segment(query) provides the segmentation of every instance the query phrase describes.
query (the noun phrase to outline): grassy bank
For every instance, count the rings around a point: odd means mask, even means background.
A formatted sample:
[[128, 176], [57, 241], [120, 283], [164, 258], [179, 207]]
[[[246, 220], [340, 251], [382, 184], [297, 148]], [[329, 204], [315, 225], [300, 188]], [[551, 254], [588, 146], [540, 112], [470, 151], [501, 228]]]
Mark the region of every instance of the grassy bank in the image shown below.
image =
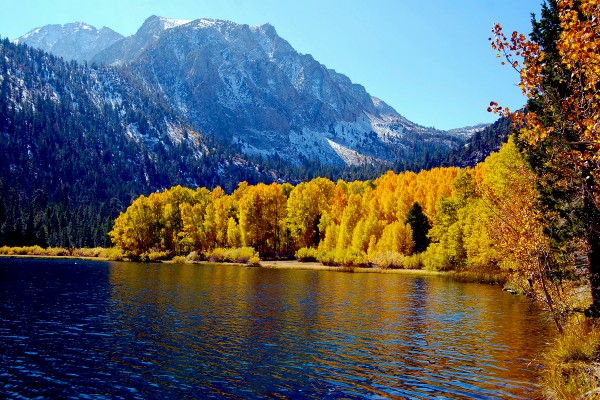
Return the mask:
[[496, 271], [469, 271], [455, 272], [451, 271], [447, 273], [454, 281], [465, 283], [478, 283], [492, 285], [496, 285], [504, 288], [510, 279], [510, 274]]
[[544, 362], [545, 368], [543, 372], [543, 386], [547, 390], [546, 397], [554, 399], [600, 399], [600, 320], [582, 319], [565, 328], [565, 333], [557, 338], [546, 355]]
[[343, 272], [394, 274], [441, 276], [448, 276], [457, 281], [468, 283], [502, 284], [506, 281], [506, 277], [491, 273], [447, 272], [418, 269], [365, 267], [338, 265], [334, 266], [325, 265], [320, 262], [307, 262], [296, 260], [260, 260], [257, 253], [251, 248], [218, 249], [202, 254], [194, 251], [186, 256], [177, 256], [171, 257], [165, 252], [155, 252], [145, 253], [135, 259], [130, 258], [121, 250], [117, 248], [83, 248], [77, 249], [73, 248], [29, 246], [15, 247], [1, 246], [0, 251], [0, 256], [25, 257], [52, 257], [93, 259], [117, 261], [165, 262], [170, 263], [197, 263], [204, 261], [215, 263], [225, 263], [248, 264], [265, 268], [280, 269], [315, 270]]
[[93, 248], [78, 248], [80, 249], [71, 248], [53, 247], [43, 248], [39, 246], [32, 246], [14, 247], [2, 246], [0, 249], [0, 256], [23, 257], [50, 257], [73, 258], [96, 259], [118, 261], [123, 260], [124, 256], [121, 250], [116, 248], [103, 248], [99, 247]]

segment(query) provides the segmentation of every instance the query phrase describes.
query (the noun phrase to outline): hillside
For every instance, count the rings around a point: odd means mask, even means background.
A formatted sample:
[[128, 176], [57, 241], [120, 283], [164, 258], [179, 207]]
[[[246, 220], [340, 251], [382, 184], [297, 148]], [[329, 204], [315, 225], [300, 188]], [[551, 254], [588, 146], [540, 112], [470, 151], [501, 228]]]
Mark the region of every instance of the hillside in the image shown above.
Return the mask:
[[15, 244], [36, 242], [54, 245], [89, 246], [108, 243], [106, 233], [116, 216], [131, 199], [141, 194], [178, 184], [232, 187], [234, 181], [248, 180], [252, 182], [276, 179], [210, 139], [205, 138], [172, 112], [166, 103], [139, 85], [135, 78], [125, 72], [103, 67], [95, 68], [66, 63], [57, 57], [4, 40], [0, 44], [0, 225], [0, 243]]

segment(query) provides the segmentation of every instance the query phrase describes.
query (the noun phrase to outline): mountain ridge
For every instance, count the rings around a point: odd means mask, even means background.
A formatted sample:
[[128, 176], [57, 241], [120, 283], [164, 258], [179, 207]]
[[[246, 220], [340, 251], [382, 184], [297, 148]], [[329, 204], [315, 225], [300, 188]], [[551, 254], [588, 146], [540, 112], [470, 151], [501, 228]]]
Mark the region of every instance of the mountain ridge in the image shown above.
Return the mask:
[[203, 18], [190, 21], [150, 16], [134, 35], [121, 39], [101, 50], [88, 61], [129, 68], [149, 88], [161, 94], [179, 114], [184, 114], [196, 129], [229, 141], [247, 155], [264, 157], [283, 156], [298, 166], [310, 158], [333, 165], [354, 165], [364, 163], [391, 164], [399, 160], [413, 160], [420, 155], [411, 153], [416, 141], [426, 141], [437, 153], [460, 145], [464, 138], [458, 133], [426, 128], [408, 120], [387, 104], [366, 92], [363, 86], [321, 64], [309, 54], [300, 54], [268, 24], [252, 26], [221, 20]]

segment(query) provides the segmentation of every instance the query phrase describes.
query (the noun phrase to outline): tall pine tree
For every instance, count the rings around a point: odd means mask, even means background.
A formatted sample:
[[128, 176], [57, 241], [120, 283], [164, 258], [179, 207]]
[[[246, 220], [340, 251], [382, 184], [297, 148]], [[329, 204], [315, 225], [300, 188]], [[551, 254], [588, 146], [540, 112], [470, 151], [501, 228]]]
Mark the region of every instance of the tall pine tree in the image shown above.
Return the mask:
[[426, 250], [430, 242], [427, 235], [431, 227], [431, 225], [427, 217], [423, 212], [422, 208], [418, 202], [415, 202], [407, 214], [405, 223], [410, 225], [412, 229], [414, 243], [415, 243], [413, 251], [416, 253], [422, 252]]

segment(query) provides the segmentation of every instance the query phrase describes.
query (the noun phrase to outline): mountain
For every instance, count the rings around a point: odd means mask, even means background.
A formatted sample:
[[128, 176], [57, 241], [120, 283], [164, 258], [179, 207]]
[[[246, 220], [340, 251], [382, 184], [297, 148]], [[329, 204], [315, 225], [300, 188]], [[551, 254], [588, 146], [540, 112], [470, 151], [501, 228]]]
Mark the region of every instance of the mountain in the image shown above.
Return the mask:
[[90, 60], [96, 54], [122, 39], [123, 36], [109, 28], [105, 27], [98, 29], [83, 22], [76, 22], [63, 25], [49, 25], [35, 29], [20, 37], [15, 42], [21, 44], [26, 44], [29, 46], [42, 49], [47, 52], [63, 58], [67, 61], [74, 60], [80, 62]]
[[[201, 19], [161, 30], [147, 29], [156, 26], [157, 17], [151, 17], [131, 40], [144, 44], [141, 51], [127, 51], [118, 56], [118, 64], [125, 64], [149, 87], [157, 88], [174, 109], [185, 115], [198, 130], [230, 141], [248, 155], [258, 155], [268, 158], [276, 154], [296, 164], [315, 159], [333, 165], [353, 165], [365, 163], [388, 163], [415, 156], [411, 150], [413, 141], [428, 142], [431, 147], [447, 149], [456, 145], [456, 137], [437, 130], [424, 128], [405, 119], [390, 106], [368, 94], [362, 86], [353, 83], [345, 76], [327, 68], [312, 57], [296, 52], [289, 43], [277, 35], [274, 27], [268, 24], [260, 26], [241, 25], [227, 21]], [[114, 54], [116, 44], [93, 59], [102, 60], [105, 53]]]
[[134, 36], [124, 38], [101, 50], [87, 61], [127, 68], [148, 89], [163, 97], [177, 113], [186, 117], [196, 130], [226, 141], [247, 155], [266, 158], [281, 157], [296, 165], [304, 165], [315, 160], [328, 165], [393, 164], [399, 162], [417, 162], [427, 153], [438, 154], [463, 144], [464, 134], [426, 128], [407, 120], [383, 101], [372, 96], [360, 85], [353, 83], [348, 77], [327, 68], [309, 55], [300, 54], [269, 25], [249, 26], [221, 20], [204, 19], [181, 21], [154, 16], [147, 19]]
[[459, 163], [463, 148], [475, 149], [468, 154], [483, 155], [475, 142], [464, 143], [489, 128], [480, 126], [444, 131], [424, 127], [410, 121], [345, 76], [322, 65], [311, 56], [298, 53], [270, 25], [252, 26], [217, 20], [182, 21], [151, 16], [131, 37], [120, 37], [81, 23], [39, 28], [14, 42], [0, 40], [0, 245], [96, 246], [109, 244], [107, 234], [115, 217], [137, 196], [175, 185], [214, 187], [220, 185], [230, 193], [242, 180], [251, 183], [281, 181], [297, 182], [319, 176], [335, 179], [372, 179], [389, 169], [424, 169], [447, 162]]
[[152, 16], [146, 20], [142, 27], [133, 35], [116, 42], [112, 45], [101, 49], [90, 57], [89, 61], [116, 66], [125, 64], [132, 60], [137, 58], [149, 47], [157, 41], [164, 31], [191, 22], [186, 20], [179, 20]]

